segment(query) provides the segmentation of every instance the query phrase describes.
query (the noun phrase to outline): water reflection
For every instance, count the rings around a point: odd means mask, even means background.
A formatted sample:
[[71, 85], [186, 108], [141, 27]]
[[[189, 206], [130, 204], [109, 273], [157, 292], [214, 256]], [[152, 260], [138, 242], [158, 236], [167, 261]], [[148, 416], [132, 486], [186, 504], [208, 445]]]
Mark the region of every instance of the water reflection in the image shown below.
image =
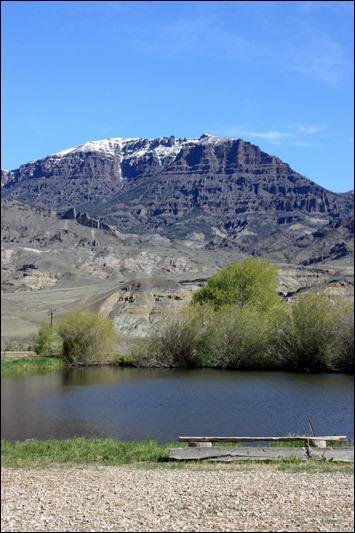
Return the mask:
[[87, 368], [82, 368], [64, 369], [62, 373], [62, 383], [64, 387], [71, 386], [83, 386], [87, 385], [110, 384], [115, 383], [119, 380], [120, 374], [120, 368], [104, 367], [89, 367]]
[[117, 368], [94, 368], [66, 370], [39, 376], [30, 376], [13, 379], [5, 378], [2, 383], [2, 416], [1, 429], [2, 437], [14, 440], [29, 438], [67, 438], [76, 436], [97, 437], [113, 437], [136, 440], [151, 437], [159, 441], [176, 440], [180, 434], [251, 435], [276, 435], [308, 432], [307, 420], [309, 416], [318, 434], [346, 434], [353, 439], [353, 377], [341, 375], [302, 375], [277, 372], [241, 372], [208, 370], [176, 370]]

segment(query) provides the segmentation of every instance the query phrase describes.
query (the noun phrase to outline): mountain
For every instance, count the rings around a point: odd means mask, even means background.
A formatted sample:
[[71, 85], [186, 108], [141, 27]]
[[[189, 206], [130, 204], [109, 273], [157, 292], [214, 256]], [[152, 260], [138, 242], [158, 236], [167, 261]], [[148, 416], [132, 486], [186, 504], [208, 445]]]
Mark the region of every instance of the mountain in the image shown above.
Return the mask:
[[248, 256], [267, 257], [276, 262], [280, 270], [280, 293], [289, 296], [317, 287], [325, 287], [336, 295], [353, 292], [353, 192], [334, 194], [297, 173], [286, 163], [246, 141], [221, 138], [204, 134], [198, 139], [177, 139], [173, 137], [154, 139], [109, 139], [89, 142], [2, 173], [2, 229], [4, 329], [14, 336], [20, 327], [25, 336], [34, 330], [40, 320], [45, 320], [49, 304], [59, 313], [78, 307], [105, 310], [119, 325], [121, 332], [141, 334], [160, 312], [171, 306], [178, 306], [190, 300], [191, 292], [218, 269], [231, 262]]
[[130, 139], [116, 138], [90, 142], [24, 165], [5, 174], [4, 195], [34, 205], [52, 207], [64, 211], [70, 208], [100, 216], [123, 231], [132, 231], [141, 233], [158, 231], [170, 237], [184, 237], [192, 231], [201, 231], [208, 237], [212, 237], [211, 226], [216, 227], [223, 236], [236, 238], [247, 226], [261, 236], [269, 234], [270, 229], [280, 225], [300, 223], [323, 224], [347, 218], [351, 212], [351, 199], [348, 195], [333, 193], [322, 188], [296, 172], [278, 158], [267, 154], [251, 143], [241, 140], [225, 139], [204, 134], [198, 139], [177, 139], [170, 137], [155, 139]]
[[[48, 313], [51, 308], [56, 317], [71, 310], [86, 309], [103, 312], [113, 319], [119, 330], [121, 341], [128, 342], [131, 337], [147, 334], [154, 321], [162, 315], [178, 309], [190, 301], [192, 292], [204, 284], [207, 278], [225, 265], [248, 256], [236, 246], [208, 246], [201, 235], [191, 235], [190, 239], [170, 239], [157, 234], [148, 233], [143, 235], [123, 233], [114, 228], [108, 228], [99, 223], [98, 219], [90, 218], [90, 226], [80, 218], [63, 218], [53, 209], [31, 206], [12, 199], [3, 199], [1, 208], [2, 260], [2, 339], [13, 339], [29, 341], [41, 322], [48, 321]], [[304, 291], [321, 288], [336, 296], [353, 293], [353, 274], [351, 255], [307, 265], [278, 262], [280, 295], [291, 298]]]
[[11, 172], [3, 169], [1, 171], [1, 188], [6, 184], [9, 179], [11, 179]]

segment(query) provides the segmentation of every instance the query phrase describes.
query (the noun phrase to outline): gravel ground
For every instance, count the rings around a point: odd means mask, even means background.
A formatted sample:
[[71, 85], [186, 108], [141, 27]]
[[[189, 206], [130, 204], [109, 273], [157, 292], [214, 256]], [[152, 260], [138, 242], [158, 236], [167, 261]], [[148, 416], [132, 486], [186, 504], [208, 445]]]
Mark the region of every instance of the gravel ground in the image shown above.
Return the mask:
[[44, 469], [16, 469], [4, 468], [2, 472], [2, 531], [98, 532], [103, 531], [174, 531], [218, 531], [303, 531], [353, 531], [353, 475], [345, 473], [291, 473], [278, 471], [266, 465], [260, 465], [251, 469], [225, 469], [220, 467], [200, 469], [137, 468], [132, 466], [98, 466], [53, 467]]

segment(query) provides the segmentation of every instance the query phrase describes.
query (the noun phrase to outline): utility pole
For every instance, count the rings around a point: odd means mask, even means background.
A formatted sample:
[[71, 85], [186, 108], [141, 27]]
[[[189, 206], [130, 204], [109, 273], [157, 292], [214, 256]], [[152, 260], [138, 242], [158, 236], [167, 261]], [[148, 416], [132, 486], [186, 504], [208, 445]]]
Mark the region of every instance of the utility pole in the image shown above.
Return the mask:
[[50, 326], [52, 330], [53, 327], [53, 309], [51, 308], [49, 312], [50, 318]]

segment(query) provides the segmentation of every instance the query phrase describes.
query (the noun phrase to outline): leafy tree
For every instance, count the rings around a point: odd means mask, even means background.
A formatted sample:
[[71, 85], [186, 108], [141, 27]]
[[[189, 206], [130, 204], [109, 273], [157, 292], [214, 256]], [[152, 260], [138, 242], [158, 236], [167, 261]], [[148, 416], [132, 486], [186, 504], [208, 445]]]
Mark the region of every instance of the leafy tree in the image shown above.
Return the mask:
[[73, 364], [93, 364], [107, 361], [112, 359], [116, 352], [117, 334], [112, 321], [102, 315], [92, 312], [82, 311], [84, 312], [73, 312], [66, 315], [58, 321], [57, 330], [63, 342], [63, 348], [62, 355], [66, 363]]
[[134, 364], [155, 367], [187, 367], [204, 366], [205, 362], [204, 355], [206, 348], [206, 342], [213, 316], [215, 313], [214, 309], [209, 305], [203, 305], [199, 306], [189, 306], [175, 313], [170, 313], [156, 324], [149, 339], [143, 339], [136, 347], [133, 359]]
[[237, 308], [234, 306], [223, 306], [216, 310], [214, 319], [210, 326], [210, 332], [208, 346], [209, 359], [212, 366], [222, 368], [246, 369], [265, 368], [272, 368], [272, 360], [268, 357], [269, 331], [270, 327], [267, 313], [261, 312], [255, 308], [246, 306]]
[[216, 308], [226, 305], [235, 305], [239, 307], [250, 306], [266, 311], [280, 302], [276, 292], [278, 281], [278, 272], [276, 267], [269, 261], [265, 259], [259, 260], [252, 258], [248, 258], [243, 261], [237, 262], [232, 264], [218, 272], [208, 279], [207, 285], [195, 293], [193, 297], [193, 303], [211, 302]]
[[317, 372], [327, 370], [334, 370], [350, 372], [354, 371], [354, 343], [353, 306], [351, 302], [334, 302], [324, 294], [309, 293], [301, 296], [293, 302], [286, 304], [281, 302], [266, 311], [251, 305], [223, 305], [217, 308], [210, 303], [189, 306], [163, 318], [157, 323], [150, 338], [145, 338], [141, 340], [132, 355], [130, 362], [137, 366], [164, 367], [207, 367], [245, 369], [283, 369], [302, 372]]
[[334, 369], [337, 370], [354, 373], [355, 366], [354, 355], [354, 305], [352, 300], [345, 300], [334, 305], [332, 334], [334, 349], [331, 362]]
[[62, 343], [60, 338], [58, 334], [49, 324], [41, 323], [37, 335], [33, 337], [34, 347], [34, 351], [39, 355], [57, 355], [61, 353], [62, 347]]
[[279, 334], [281, 365], [291, 370], [315, 372], [325, 370], [329, 367], [331, 355], [335, 347], [333, 331], [333, 325], [334, 315], [330, 299], [324, 293], [310, 293], [301, 296], [289, 306], [289, 315], [283, 322], [280, 327]]

